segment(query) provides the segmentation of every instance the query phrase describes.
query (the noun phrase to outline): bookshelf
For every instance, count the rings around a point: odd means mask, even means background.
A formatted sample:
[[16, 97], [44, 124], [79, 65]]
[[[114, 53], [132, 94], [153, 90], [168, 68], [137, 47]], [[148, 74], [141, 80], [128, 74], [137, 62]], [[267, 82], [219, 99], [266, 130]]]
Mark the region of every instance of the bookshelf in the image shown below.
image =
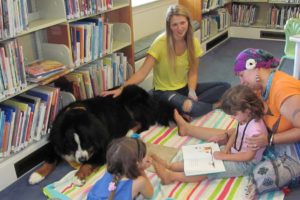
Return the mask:
[[183, 5], [190, 11], [192, 19], [196, 20], [200, 23], [201, 27], [201, 32], [199, 40], [201, 41], [202, 47], [205, 53], [213, 47], [220, 42], [225, 40], [228, 36], [228, 31], [230, 23], [230, 17], [229, 12], [227, 8], [230, 2], [229, 0], [212, 1], [210, 0], [179, 0], [179, 4]]
[[[283, 28], [286, 21], [290, 18], [299, 16], [299, 10], [300, 8], [299, 3], [300, 1], [296, 0], [289, 1], [285, 0], [251, 0], [253, 1], [245, 0], [233, 0], [231, 12], [232, 20], [230, 34], [233, 37], [249, 38], [258, 39], [280, 40], [284, 40], [284, 35]], [[240, 20], [242, 17], [242, 13], [248, 13], [246, 12], [253, 13], [253, 21], [249, 24], [249, 17], [244, 18], [245, 20]], [[250, 11], [250, 6], [254, 10]]]
[[[285, 36], [283, 29], [283, 27], [287, 19], [291, 17], [298, 17], [300, 8], [299, 4], [300, 0], [226, 0], [222, 1], [204, 0], [199, 1], [197, 0], [179, 0], [179, 3], [188, 8], [192, 16], [192, 18], [198, 20], [201, 24], [201, 42], [204, 52], [206, 52], [215, 47], [223, 41], [230, 37], [243, 38], [274, 40], [284, 40]], [[215, 15], [224, 16], [222, 17], [224, 21], [222, 28], [216, 24]], [[245, 18], [245, 14], [249, 16], [248, 18]], [[251, 22], [250, 16], [253, 16]], [[224, 12], [225, 7], [227, 11]], [[219, 14], [223, 12], [223, 14]]]
[[[122, 52], [127, 58], [128, 63], [134, 68], [134, 57], [132, 23], [132, 13], [131, 0], [112, 0], [108, 1], [98, 0], [86, 0], [84, 5], [71, 4], [75, 2], [82, 2], [84, 1], [72, 0], [15, 0], [18, 4], [18, 9], [13, 9], [7, 0], [3, 0], [1, 5], [9, 7], [8, 11], [3, 10], [3, 14], [0, 19], [0, 42], [1, 46], [12, 41], [16, 41], [21, 48], [22, 56], [20, 56], [20, 62], [23, 67], [37, 60], [44, 59], [57, 60], [64, 64], [68, 69], [68, 73], [75, 71], [79, 68], [83, 68], [92, 63], [111, 55], [116, 52]], [[74, 55], [70, 32], [72, 24], [81, 23], [82, 21], [95, 18], [99, 18], [103, 19], [103, 23], [111, 23], [111, 49], [94, 57], [78, 64], [74, 62]], [[7, 156], [0, 157], [0, 175], [4, 181], [0, 181], [0, 191], [7, 187], [29, 170], [38, 164], [41, 160], [36, 161], [33, 157], [41, 157], [47, 144], [47, 137], [46, 133], [40, 140], [29, 142], [27, 146], [16, 152], [12, 152]], [[0, 102], [3, 102], [28, 91], [39, 87], [39, 84], [33, 84], [25, 81], [24, 83], [17, 85], [9, 92], [4, 92], [0, 97]], [[48, 33], [50, 29], [58, 26], [65, 27], [67, 39], [56, 42], [50, 41]], [[14, 21], [15, 27], [11, 27], [11, 22], [5, 32], [3, 28], [7, 27], [7, 23]], [[18, 13], [14, 13], [13, 10], [18, 10]], [[25, 164], [28, 169], [24, 169]], [[42, 84], [48, 84], [47, 81]]]

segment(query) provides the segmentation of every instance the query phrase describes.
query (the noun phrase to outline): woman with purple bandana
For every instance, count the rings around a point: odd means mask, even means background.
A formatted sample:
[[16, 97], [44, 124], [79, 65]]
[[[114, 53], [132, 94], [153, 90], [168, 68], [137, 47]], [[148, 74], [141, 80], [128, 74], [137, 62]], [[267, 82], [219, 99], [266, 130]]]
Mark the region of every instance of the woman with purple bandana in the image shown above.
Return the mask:
[[[256, 91], [263, 101], [265, 106], [265, 111], [264, 120], [269, 130], [269, 134], [262, 134], [248, 138], [246, 140], [248, 147], [254, 150], [263, 147], [274, 145], [274, 148], [278, 155], [286, 153], [299, 162], [300, 152], [296, 149], [300, 149], [300, 81], [281, 71], [275, 71], [279, 63], [279, 59], [275, 58], [268, 52], [261, 49], [248, 48], [239, 53], [235, 60], [234, 69], [235, 74], [239, 77], [241, 84], [246, 85]], [[222, 144], [227, 141], [228, 135], [232, 134], [236, 130], [225, 130], [209, 128], [199, 127], [194, 126], [188, 123], [175, 111], [174, 115], [181, 135], [186, 135], [209, 141], [216, 141]]]

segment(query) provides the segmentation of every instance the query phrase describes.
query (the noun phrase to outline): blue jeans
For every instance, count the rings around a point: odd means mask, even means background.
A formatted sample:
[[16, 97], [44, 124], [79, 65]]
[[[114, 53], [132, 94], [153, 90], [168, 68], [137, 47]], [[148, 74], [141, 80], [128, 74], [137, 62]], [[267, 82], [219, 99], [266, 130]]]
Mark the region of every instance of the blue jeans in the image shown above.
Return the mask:
[[184, 111], [182, 107], [184, 102], [188, 99], [188, 91], [189, 93], [188, 85], [182, 88], [174, 91], [168, 91], [154, 90], [153, 93], [154, 98], [161, 101], [169, 103], [173, 107], [175, 108], [181, 113], [187, 114], [193, 117], [198, 117], [203, 115], [211, 111], [213, 107], [213, 103], [217, 102], [226, 90], [230, 88], [230, 84], [223, 82], [208, 82], [206, 83], [198, 83], [195, 92], [198, 97], [198, 101], [191, 100], [192, 102], [192, 108], [188, 111]]
[[224, 160], [223, 163], [226, 171], [224, 172], [217, 173], [207, 174], [208, 179], [212, 180], [213, 179], [217, 179], [228, 178], [233, 177], [246, 176], [251, 174], [254, 168], [257, 163], [253, 161], [244, 162], [232, 161], [228, 161]]

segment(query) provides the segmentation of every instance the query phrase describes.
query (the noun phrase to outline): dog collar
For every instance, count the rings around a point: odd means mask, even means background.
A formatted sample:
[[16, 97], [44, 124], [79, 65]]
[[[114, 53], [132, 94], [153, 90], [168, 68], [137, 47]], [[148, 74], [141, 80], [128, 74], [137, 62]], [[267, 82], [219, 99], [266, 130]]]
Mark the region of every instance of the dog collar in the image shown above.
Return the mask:
[[74, 110], [82, 110], [87, 111], [86, 107], [82, 106], [78, 106], [70, 108], [69, 108], [65, 111]]

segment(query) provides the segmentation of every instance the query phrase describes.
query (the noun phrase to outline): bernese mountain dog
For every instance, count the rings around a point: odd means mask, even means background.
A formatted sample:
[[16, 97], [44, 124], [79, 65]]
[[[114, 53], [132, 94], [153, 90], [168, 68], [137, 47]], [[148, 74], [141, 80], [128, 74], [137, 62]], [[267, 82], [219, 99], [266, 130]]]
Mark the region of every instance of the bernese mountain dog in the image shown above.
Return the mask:
[[[45, 161], [43, 165], [30, 175], [29, 181], [30, 185], [40, 182], [52, 172], [61, 159], [71, 162], [79, 163], [80, 167], [74, 178], [73, 183], [79, 186], [84, 184], [86, 177], [92, 173], [98, 167], [106, 163], [106, 152], [107, 146], [113, 139], [125, 136], [129, 130], [139, 133], [146, 130], [157, 122], [163, 125], [168, 125], [169, 121], [172, 121], [173, 111], [167, 105], [157, 104], [150, 94], [143, 89], [135, 85], [129, 85], [124, 88], [120, 96], [114, 98], [111, 96], [104, 97], [100, 96], [90, 99], [73, 102], [61, 110], [58, 114], [53, 124], [49, 137], [50, 147], [49, 151], [45, 157]], [[163, 116], [157, 113], [162, 113], [162, 109], [168, 108], [167, 114]]]

